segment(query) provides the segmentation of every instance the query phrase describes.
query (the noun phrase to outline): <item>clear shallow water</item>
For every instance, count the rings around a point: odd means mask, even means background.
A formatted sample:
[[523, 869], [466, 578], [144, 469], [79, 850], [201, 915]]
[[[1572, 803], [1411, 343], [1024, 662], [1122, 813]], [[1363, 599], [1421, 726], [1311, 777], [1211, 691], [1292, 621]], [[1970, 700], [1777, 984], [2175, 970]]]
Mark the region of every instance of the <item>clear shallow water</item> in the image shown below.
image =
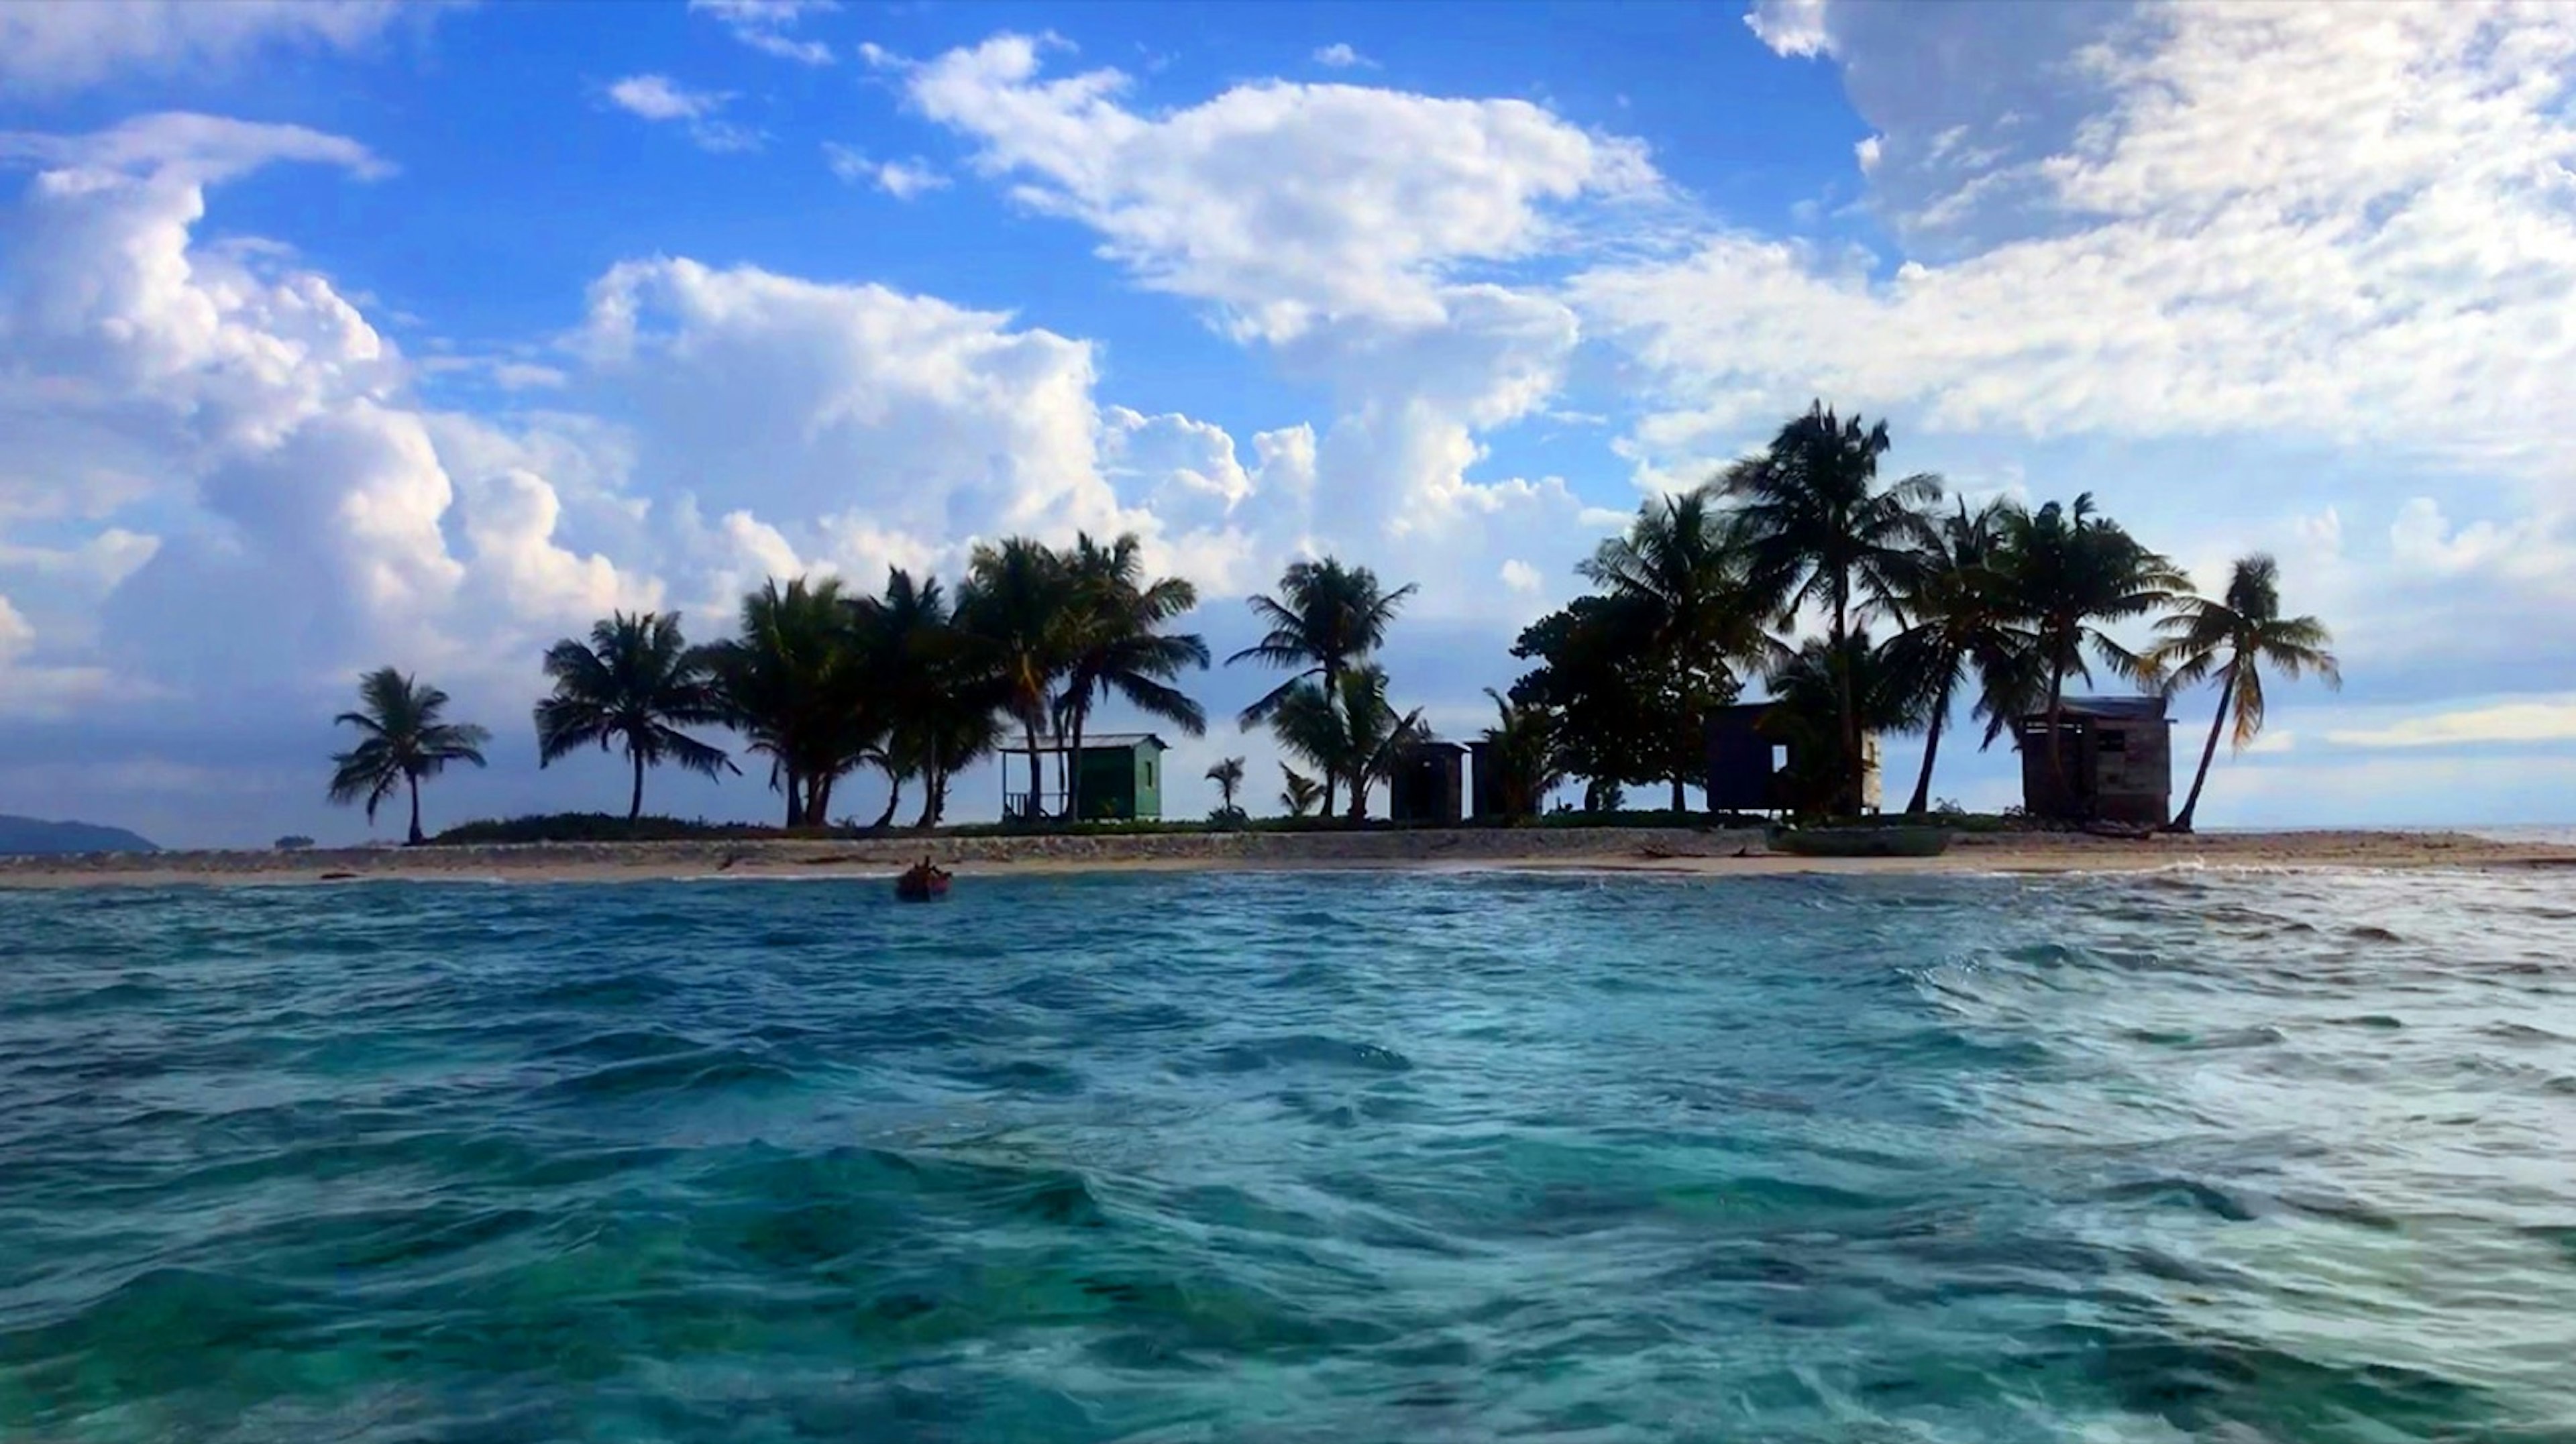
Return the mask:
[[7, 1440], [1847, 1440], [2546, 1440], [2576, 1433], [2576, 878], [2175, 874], [2123, 879], [1619, 879], [1302, 875], [972, 881], [940, 908], [896, 908], [878, 884], [467, 885], [0, 894], [0, 1428]]

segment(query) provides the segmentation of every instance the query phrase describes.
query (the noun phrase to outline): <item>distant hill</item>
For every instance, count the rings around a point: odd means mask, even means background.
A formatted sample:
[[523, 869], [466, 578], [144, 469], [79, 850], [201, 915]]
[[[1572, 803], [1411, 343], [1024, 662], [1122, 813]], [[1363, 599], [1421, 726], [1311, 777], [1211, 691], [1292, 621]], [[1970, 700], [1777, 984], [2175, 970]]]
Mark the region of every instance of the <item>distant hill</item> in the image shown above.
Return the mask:
[[159, 852], [156, 844], [126, 829], [72, 821], [48, 821], [0, 814], [0, 855], [69, 854], [108, 852]]

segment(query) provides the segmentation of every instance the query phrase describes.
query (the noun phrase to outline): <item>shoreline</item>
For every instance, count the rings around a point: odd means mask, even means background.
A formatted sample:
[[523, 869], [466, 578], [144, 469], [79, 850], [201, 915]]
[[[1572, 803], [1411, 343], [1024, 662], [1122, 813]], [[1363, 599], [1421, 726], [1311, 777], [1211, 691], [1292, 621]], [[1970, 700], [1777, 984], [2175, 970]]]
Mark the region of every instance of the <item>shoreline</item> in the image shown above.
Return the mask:
[[2078, 833], [1962, 833], [1940, 857], [1817, 858], [1767, 851], [1759, 829], [1534, 827], [1361, 832], [1187, 833], [1133, 835], [592, 843], [319, 850], [293, 853], [248, 850], [0, 858], [0, 889], [112, 886], [323, 884], [388, 880], [521, 883], [886, 879], [927, 852], [961, 877], [1224, 871], [1595, 872], [1697, 877], [1820, 874], [2126, 873], [2196, 867], [2256, 870], [2540, 870], [2576, 867], [2576, 846], [2495, 841], [2457, 832], [2371, 831], [2228, 833], [2115, 840]]

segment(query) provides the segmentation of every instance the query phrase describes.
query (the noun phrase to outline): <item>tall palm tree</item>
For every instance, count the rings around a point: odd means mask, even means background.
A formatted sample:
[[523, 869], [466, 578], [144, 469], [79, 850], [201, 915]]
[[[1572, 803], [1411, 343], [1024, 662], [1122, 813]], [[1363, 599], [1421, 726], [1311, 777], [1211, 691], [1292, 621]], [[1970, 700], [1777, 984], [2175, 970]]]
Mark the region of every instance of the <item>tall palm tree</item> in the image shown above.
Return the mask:
[[975, 547], [958, 600], [955, 618], [999, 683], [1003, 709], [1022, 726], [1028, 749], [1028, 792], [1025, 819], [1033, 822], [1043, 816], [1043, 783], [1038, 732], [1047, 727], [1058, 684], [1070, 666], [1076, 647], [1070, 624], [1076, 588], [1067, 559], [1035, 540], [1017, 537]]
[[1927, 732], [1924, 759], [1906, 812], [1917, 815], [1926, 812], [1944, 727], [1958, 690], [1972, 673], [1980, 684], [1971, 716], [1986, 719], [1986, 746], [2012, 724], [2020, 658], [2029, 652], [2030, 634], [2015, 624], [1998, 562], [2006, 505], [1993, 501], [1971, 513], [1964, 500], [1925, 538], [1922, 553], [1895, 598], [1895, 608], [1909, 623], [1885, 644], [1884, 668], [1914, 703], [1910, 714]]
[[2181, 597], [2176, 612], [2157, 623], [2164, 636], [2144, 656], [2148, 672], [2162, 680], [2168, 691], [2195, 686], [2215, 676], [2223, 686], [2191, 790], [2170, 829], [2189, 833], [2222, 729], [2232, 722], [2232, 744], [2239, 751], [2252, 743], [2264, 724], [2267, 704], [2261, 667], [2267, 664], [2292, 681], [2313, 670], [2332, 688], [2340, 689], [2341, 677], [2329, 630], [2315, 616], [2282, 617], [2276, 561], [2258, 552], [2235, 561], [2223, 598]]
[[[1292, 563], [1283, 572], [1276, 596], [1255, 595], [1248, 604], [1268, 629], [1259, 641], [1227, 658], [1227, 666], [1250, 660], [1292, 671], [1290, 678], [1243, 710], [1239, 720], [1246, 730], [1272, 717], [1302, 680], [1317, 680], [1324, 698], [1338, 697], [1343, 676], [1381, 646], [1396, 614], [1417, 589], [1412, 583], [1386, 591], [1370, 568], [1347, 566], [1330, 557]], [[1337, 773], [1328, 766], [1321, 775], [1323, 814], [1331, 815]]]
[[1283, 776], [1283, 787], [1279, 801], [1290, 817], [1300, 818], [1307, 816], [1324, 798], [1324, 789], [1316, 779], [1300, 773], [1283, 763], [1281, 769]]
[[2070, 794], [2061, 736], [2065, 680], [2071, 675], [2092, 681], [2088, 654], [2118, 677], [2141, 679], [2147, 665], [2099, 624], [2134, 619], [2165, 605], [2188, 586], [2188, 580], [2168, 559], [2144, 547], [2116, 523], [2100, 515], [2089, 492], [2067, 506], [2051, 501], [2034, 512], [2015, 506], [2004, 512], [1998, 563], [2013, 620], [2028, 633], [2028, 651], [2019, 661], [2020, 677], [2011, 689], [2025, 708], [2034, 700], [2041, 707], [2049, 767], [2061, 799]]
[[[1483, 730], [1482, 739], [1489, 748], [1490, 765], [1486, 774], [1500, 795], [1491, 801], [1490, 810], [1508, 823], [1535, 818], [1546, 796], [1567, 777], [1556, 718], [1542, 708], [1520, 705], [1490, 687], [1485, 692], [1497, 707], [1497, 722]], [[1479, 813], [1489, 811], [1489, 801], [1480, 796], [1475, 800]]]
[[450, 761], [486, 766], [480, 749], [491, 734], [479, 725], [445, 723], [441, 716], [451, 699], [439, 688], [419, 684], [389, 665], [360, 678], [360, 710], [338, 714], [334, 724], [357, 728], [362, 738], [350, 751], [334, 754], [335, 772], [327, 792], [332, 803], [345, 805], [362, 801], [370, 825], [383, 801], [399, 787], [408, 789], [410, 813], [407, 841], [415, 845], [425, 841], [420, 822], [419, 783], [423, 778], [438, 775]]
[[1609, 594], [1624, 624], [1644, 631], [1652, 661], [1672, 704], [1668, 711], [1681, 733], [1672, 740], [1672, 811], [1683, 812], [1685, 777], [1705, 755], [1704, 725], [1708, 710], [1733, 700], [1740, 690], [1739, 668], [1766, 669], [1784, 650], [1763, 630], [1768, 608], [1748, 584], [1743, 561], [1708, 487], [1644, 504], [1625, 535], [1607, 540], [1578, 571]]
[[[1872, 610], [1893, 610], [1926, 529], [1923, 512], [1942, 497], [1942, 482], [1924, 473], [1881, 486], [1877, 471], [1891, 440], [1885, 422], [1865, 426], [1859, 416], [1841, 419], [1818, 400], [1807, 414], [1786, 424], [1766, 450], [1725, 470], [1717, 484], [1736, 508], [1734, 524], [1751, 590], [1771, 605], [1784, 624], [1807, 605], [1821, 606], [1827, 615], [1829, 641], [1837, 653], [1844, 648], [1856, 618]], [[1839, 738], [1847, 785], [1843, 805], [1856, 811], [1865, 766], [1855, 697], [1838, 699]]]
[[918, 777], [925, 789], [924, 826], [936, 817], [948, 777], [991, 745], [960, 742], [961, 718], [986, 723], [995, 707], [989, 691], [969, 671], [963, 642], [953, 624], [947, 599], [935, 576], [916, 580], [907, 569], [891, 568], [882, 595], [855, 599], [851, 605], [869, 687], [887, 732], [879, 761], [888, 775], [889, 798], [873, 826], [889, 827], [901, 803], [904, 781]]
[[1350, 783], [1348, 818], [1355, 823], [1365, 819], [1368, 795], [1373, 785], [1392, 776], [1402, 749], [1424, 735], [1421, 710], [1399, 715], [1387, 700], [1387, 678], [1383, 668], [1368, 663], [1340, 673], [1336, 694], [1327, 694], [1320, 681], [1311, 678], [1292, 683], [1272, 717], [1282, 747], [1330, 776], [1338, 776]]
[[786, 826], [821, 826], [828, 820], [832, 788], [839, 777], [878, 754], [884, 724], [870, 704], [868, 671], [853, 612], [837, 577], [812, 581], [799, 576], [782, 586], [773, 578], [743, 600], [739, 637], [712, 645], [706, 652], [726, 721], [744, 736], [748, 749], [772, 759], [772, 785], [786, 794]]
[[581, 747], [622, 745], [632, 766], [629, 821], [640, 817], [646, 768], [669, 761], [710, 778], [735, 769], [724, 751], [679, 731], [680, 726], [721, 723], [724, 714], [708, 655], [686, 644], [677, 614], [615, 612], [594, 625], [588, 645], [572, 638], [558, 641], [544, 656], [544, 672], [554, 681], [554, 694], [537, 703], [534, 710], [541, 768]]
[[1242, 757], [1231, 757], [1222, 759], [1208, 768], [1204, 776], [1219, 787], [1221, 798], [1221, 811], [1230, 816], [1237, 812], [1236, 798], [1245, 777], [1245, 763]]
[[1088, 716], [1099, 698], [1114, 693], [1142, 713], [1168, 721], [1192, 737], [1203, 735], [1207, 723], [1203, 707], [1169, 683], [1187, 667], [1207, 668], [1211, 652], [1201, 636], [1159, 630], [1197, 606], [1196, 587], [1182, 578], [1145, 579], [1138, 537], [1129, 532], [1105, 546], [1082, 534], [1068, 560], [1071, 575], [1070, 658], [1056, 705], [1058, 720], [1069, 733], [1073, 761], [1064, 809], [1067, 819], [1079, 819], [1082, 738]]

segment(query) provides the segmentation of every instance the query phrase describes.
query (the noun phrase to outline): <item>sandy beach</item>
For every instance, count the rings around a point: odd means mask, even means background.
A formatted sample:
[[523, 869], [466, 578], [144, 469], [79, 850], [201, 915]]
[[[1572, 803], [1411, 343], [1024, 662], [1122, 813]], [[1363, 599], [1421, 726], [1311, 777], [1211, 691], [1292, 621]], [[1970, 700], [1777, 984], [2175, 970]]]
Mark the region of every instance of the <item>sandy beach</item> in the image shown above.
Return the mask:
[[1771, 852], [1761, 830], [1527, 828], [1409, 831], [850, 839], [338, 849], [291, 853], [245, 850], [0, 858], [0, 887], [319, 883], [389, 880], [548, 882], [884, 876], [929, 853], [964, 876], [1086, 872], [1340, 868], [1609, 870], [1716, 876], [1771, 873], [2108, 872], [2190, 867], [2278, 869], [2576, 868], [2576, 847], [2502, 842], [2451, 832], [2319, 831], [2161, 836], [2139, 840], [2056, 833], [1960, 834], [1946, 854], [1928, 858], [1817, 858]]

